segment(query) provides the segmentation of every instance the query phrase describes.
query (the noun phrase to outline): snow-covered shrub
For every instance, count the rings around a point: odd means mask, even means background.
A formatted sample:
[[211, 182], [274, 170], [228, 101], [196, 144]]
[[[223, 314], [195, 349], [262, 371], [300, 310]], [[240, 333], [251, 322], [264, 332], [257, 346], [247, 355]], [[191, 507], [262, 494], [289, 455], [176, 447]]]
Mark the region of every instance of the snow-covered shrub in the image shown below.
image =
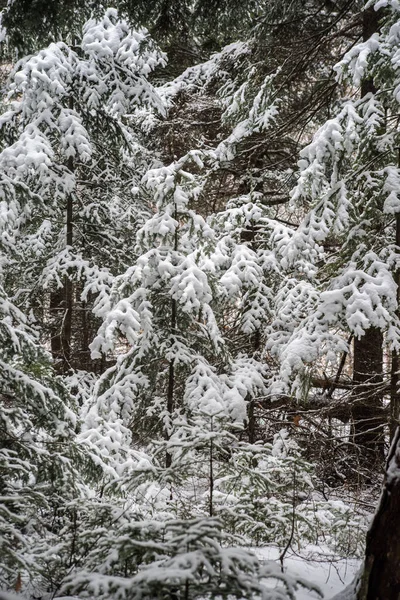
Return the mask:
[[293, 597], [295, 590], [301, 588], [318, 590], [300, 578], [281, 573], [278, 565], [273, 560], [262, 563], [251, 553], [246, 550], [225, 545], [220, 519], [214, 518], [202, 518], [161, 522], [144, 521], [133, 521], [125, 518], [123, 523], [118, 523], [106, 532], [101, 533], [97, 547], [92, 549], [95, 567], [91, 569], [75, 569], [64, 583], [63, 591], [98, 600], [118, 599], [125, 600], [162, 600], [169, 598], [192, 600], [223, 598], [281, 600]]

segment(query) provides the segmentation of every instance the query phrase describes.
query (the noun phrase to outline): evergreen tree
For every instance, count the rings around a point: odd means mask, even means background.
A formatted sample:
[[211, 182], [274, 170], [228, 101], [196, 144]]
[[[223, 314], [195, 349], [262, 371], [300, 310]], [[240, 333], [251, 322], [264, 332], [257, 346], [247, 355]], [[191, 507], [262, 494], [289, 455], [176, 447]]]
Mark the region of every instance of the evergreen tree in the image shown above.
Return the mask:
[[[153, 159], [140, 144], [140, 126], [137, 118], [133, 129], [122, 118], [127, 113], [133, 115], [139, 107], [145, 105], [162, 112], [162, 103], [147, 77], [154, 67], [164, 63], [164, 56], [153, 44], [144, 30], [134, 32], [111, 8], [102, 20], [89, 20], [72, 48], [61, 41], [16, 64], [9, 95], [10, 108], [1, 118], [2, 150], [0, 158], [3, 175], [13, 182], [11, 194], [3, 198], [8, 215], [7, 252], [17, 258], [10, 281], [10, 289], [19, 290], [28, 312], [32, 307], [43, 322], [50, 308], [50, 329], [53, 355], [65, 372], [78, 361], [76, 335], [80, 313], [87, 314], [95, 294], [100, 294], [110, 286], [113, 273], [120, 271], [130, 263], [130, 239], [142, 218], [144, 207], [134, 201], [132, 189], [141, 172]], [[90, 341], [87, 331], [78, 349], [87, 352], [86, 346]], [[45, 290], [51, 290], [49, 306], [47, 297]]]
[[[244, 3], [230, 3], [226, 1], [205, 0], [191, 3], [186, 0], [157, 0], [151, 3], [141, 0], [120, 0], [111, 4], [132, 21], [136, 26], [147, 26], [158, 41], [173, 42], [173, 46], [179, 47], [184, 40], [195, 48], [195, 37], [212, 49], [217, 49], [219, 45], [232, 41], [240, 31], [245, 31], [260, 12], [260, 3], [250, 0]], [[69, 42], [73, 40], [73, 36], [79, 33], [84, 22], [93, 16], [98, 17], [111, 6], [107, 0], [73, 1], [13, 0], [2, 9], [2, 25], [5, 29], [10, 47], [17, 49], [20, 54], [29, 53], [62, 38], [67, 34], [71, 36]]]
[[[312, 360], [324, 354], [335, 363], [335, 352], [347, 350], [345, 340], [349, 332], [361, 339], [373, 330], [384, 333], [390, 347], [396, 356], [398, 345], [397, 259], [396, 230], [398, 165], [395, 121], [396, 107], [396, 81], [393, 68], [384, 56], [395, 53], [386, 25], [382, 34], [376, 33], [350, 51], [336, 68], [340, 80], [357, 89], [364, 81], [374, 81], [374, 88], [357, 100], [344, 100], [336, 116], [330, 120], [317, 132], [312, 143], [302, 151], [299, 182], [293, 193], [293, 203], [311, 203], [311, 207], [301, 225], [284, 247], [283, 254], [286, 264], [296, 266], [297, 258], [307, 256], [309, 280], [305, 308], [308, 314], [288, 337], [281, 355], [282, 372], [305, 371]], [[382, 400], [383, 387], [381, 374], [370, 366], [376, 362], [370, 355], [362, 359], [359, 369], [362, 373], [360, 396], [355, 400], [362, 405], [362, 411], [355, 409], [355, 419], [362, 416], [363, 424], [354, 426], [357, 441], [373, 453], [382, 443], [382, 409], [377, 408], [375, 398]], [[379, 351], [380, 342], [376, 339], [370, 353]]]
[[69, 517], [65, 506], [68, 501], [80, 496], [88, 458], [82, 449], [78, 447], [76, 439], [77, 417], [70, 397], [61, 380], [55, 377], [47, 354], [38, 345], [37, 334], [28, 324], [27, 318], [8, 298], [2, 285], [0, 289], [1, 299], [0, 337], [1, 341], [0, 374], [1, 386], [0, 407], [0, 478], [1, 498], [0, 521], [0, 548], [1, 552], [0, 585], [3, 589], [24, 589], [33, 585], [39, 576], [45, 573], [45, 563], [40, 555], [40, 543], [46, 538], [59, 536]]
[[122, 418], [133, 425], [135, 434], [141, 436], [156, 435], [161, 432], [168, 439], [172, 416], [181, 403], [182, 383], [197, 362], [207, 364], [213, 358], [224, 354], [223, 343], [210, 303], [212, 299], [212, 275], [206, 271], [203, 243], [212, 244], [213, 234], [203, 218], [190, 208], [190, 203], [199, 193], [197, 178], [186, 170], [188, 161], [200, 161], [198, 154], [194, 152], [172, 165], [149, 171], [144, 178], [144, 186], [154, 194], [155, 213], [144, 223], [137, 236], [137, 262], [115, 281], [110, 297], [111, 310], [104, 314], [104, 323], [92, 345], [95, 356], [99, 356], [99, 350], [110, 351], [123, 337], [129, 345], [126, 353], [120, 355], [115, 366], [111, 367], [100, 380], [96, 394], [101, 412], [114, 405]]

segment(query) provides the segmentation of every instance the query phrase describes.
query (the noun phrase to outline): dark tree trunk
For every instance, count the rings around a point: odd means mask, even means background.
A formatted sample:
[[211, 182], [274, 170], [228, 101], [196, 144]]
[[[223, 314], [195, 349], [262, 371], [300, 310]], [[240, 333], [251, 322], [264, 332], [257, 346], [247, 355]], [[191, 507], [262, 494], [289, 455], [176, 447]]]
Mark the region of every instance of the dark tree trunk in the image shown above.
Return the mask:
[[378, 329], [370, 327], [362, 338], [354, 340], [354, 351], [353, 376], [354, 390], [352, 400], [352, 413], [354, 442], [360, 450], [360, 461], [367, 466], [377, 461], [383, 461], [384, 455], [384, 423], [382, 389], [383, 377], [382, 373], [383, 363], [383, 333]]
[[[62, 335], [63, 367], [64, 372], [67, 372], [71, 367], [71, 349], [72, 327], [73, 295], [73, 284], [70, 278], [70, 276], [66, 275], [64, 283], [65, 305], [65, 311], [63, 320]], [[66, 245], [72, 249], [73, 243], [73, 198], [70, 194], [67, 199], [66, 220]], [[68, 162], [68, 167], [71, 172], [74, 167], [72, 158]]]
[[[72, 317], [74, 301], [74, 290], [72, 280], [68, 273], [64, 278], [63, 287], [52, 293], [50, 299], [50, 308], [54, 317], [54, 325], [51, 335], [51, 346], [53, 358], [64, 374], [71, 369], [71, 350], [72, 328]], [[72, 249], [73, 245], [73, 194], [68, 194], [66, 201], [66, 246]], [[71, 156], [67, 161], [67, 167], [70, 172], [74, 172], [74, 161]], [[74, 106], [73, 98], [69, 98], [69, 108], [72, 110]]]
[[[366, 465], [371, 465], [371, 460], [378, 463], [384, 459], [384, 420], [382, 412], [382, 403], [383, 337], [382, 332], [371, 326], [362, 338], [354, 340], [353, 382], [355, 386], [352, 401], [352, 410], [354, 442], [360, 449], [360, 462]], [[371, 7], [363, 12], [363, 41], [367, 40], [379, 30], [379, 20], [381, 15]], [[372, 79], [366, 79], [362, 82], [361, 91], [362, 97], [369, 93], [375, 93], [374, 83]]]
[[400, 600], [400, 594], [400, 464], [400, 428], [396, 432], [388, 458], [384, 485], [378, 508], [367, 536], [364, 571], [361, 580], [356, 600]]
[[[246, 396], [247, 406], [247, 430], [249, 443], [255, 443], [257, 434], [256, 427], [255, 402], [251, 395]], [[240, 234], [240, 239], [241, 243], [247, 243], [250, 248], [255, 252], [257, 249], [255, 238], [259, 227], [253, 223], [249, 223], [247, 227], [243, 228]], [[250, 337], [250, 346], [253, 352], [253, 355], [258, 353], [261, 346], [261, 334], [260, 330], [256, 330]], [[248, 194], [250, 191], [249, 181], [245, 180], [241, 182], [238, 188], [238, 194]], [[263, 186], [262, 182], [257, 182], [254, 188], [256, 191], [263, 192]], [[262, 168], [263, 162], [260, 158], [255, 161], [255, 167]]]
[[[257, 435], [256, 421], [255, 408], [255, 400], [249, 396], [247, 407], [248, 431], [248, 435], [249, 443], [251, 444], [255, 443]], [[261, 334], [260, 330], [256, 330], [254, 334], [251, 338], [251, 342], [254, 355], [258, 353], [260, 349], [261, 343]]]
[[[174, 407], [174, 401], [175, 379], [175, 363], [172, 359], [169, 364], [168, 377], [167, 400], [167, 411], [169, 418], [172, 418]], [[166, 468], [170, 467], [172, 463], [172, 458], [171, 454], [167, 450], [166, 457]], [[165, 440], [169, 440], [170, 436], [169, 427], [164, 429], [164, 434]], [[173, 304], [177, 304], [175, 300], [172, 300]], [[173, 313], [176, 315], [176, 308]]]
[[50, 311], [51, 323], [50, 327], [51, 343], [51, 349], [52, 355], [55, 365], [59, 368], [62, 363], [62, 346], [61, 335], [62, 321], [64, 297], [64, 292], [63, 288], [59, 288], [50, 293]]
[[[167, 411], [169, 418], [171, 418], [174, 410], [175, 382], [175, 362], [173, 358], [169, 364], [168, 376], [167, 399]], [[177, 317], [177, 301], [172, 298], [171, 305], [171, 319], [170, 323], [171, 327], [171, 335], [176, 335]], [[172, 463], [172, 455], [167, 451], [166, 454], [166, 468], [170, 467]], [[177, 252], [178, 246], [178, 233], [175, 229], [174, 242], [174, 251]], [[169, 428], [164, 428], [164, 437], [167, 442], [170, 436]], [[175, 212], [174, 216], [177, 221], [178, 219], [178, 213], [175, 205]]]

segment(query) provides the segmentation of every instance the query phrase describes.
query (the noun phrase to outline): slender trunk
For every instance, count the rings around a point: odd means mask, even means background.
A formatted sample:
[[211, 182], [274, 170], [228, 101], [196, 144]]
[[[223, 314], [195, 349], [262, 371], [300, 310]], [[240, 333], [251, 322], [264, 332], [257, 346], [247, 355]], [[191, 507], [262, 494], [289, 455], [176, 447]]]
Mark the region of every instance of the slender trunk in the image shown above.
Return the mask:
[[[74, 291], [72, 281], [69, 275], [65, 275], [62, 288], [58, 289], [50, 294], [50, 307], [52, 323], [51, 330], [51, 347], [52, 355], [57, 367], [65, 374], [71, 367], [71, 348], [72, 326], [73, 296]], [[66, 199], [66, 246], [72, 248], [73, 242], [73, 195], [69, 194]], [[74, 168], [74, 161], [71, 156], [67, 161], [66, 165], [69, 171], [73, 174]], [[69, 97], [69, 108], [71, 111], [74, 107], [73, 97]]]
[[[175, 363], [174, 359], [171, 359], [169, 365], [167, 396], [167, 412], [170, 420], [172, 416], [174, 408], [175, 375]], [[173, 298], [171, 301], [171, 319], [170, 323], [171, 327], [171, 335], [174, 335], [176, 330], [177, 314], [177, 301]], [[172, 462], [172, 455], [167, 451], [166, 456], [166, 467], [169, 468]], [[178, 248], [178, 233], [175, 229], [174, 240], [174, 252], [176, 252]], [[169, 436], [169, 427], [165, 427], [164, 432], [164, 437], [168, 442]], [[175, 210], [174, 217], [177, 222], [177, 216], [178, 218], [176, 207]]]
[[51, 343], [51, 351], [55, 366], [59, 368], [62, 363], [62, 355], [63, 357], [62, 348], [61, 335], [63, 307], [64, 299], [64, 288], [59, 288], [50, 293], [50, 315], [51, 323], [50, 327]]
[[81, 307], [81, 321], [82, 325], [81, 340], [81, 361], [84, 369], [88, 371], [91, 370], [89, 349], [90, 339], [90, 320], [87, 313], [88, 309], [88, 303], [82, 300]]
[[[337, 373], [334, 380], [330, 386], [328, 390], [327, 397], [331, 398], [339, 383], [346, 361], [348, 354], [348, 350], [347, 350], [342, 353], [342, 354]], [[353, 339], [354, 335], [352, 334], [348, 337], [347, 343], [349, 347]]]
[[[174, 409], [174, 400], [175, 378], [175, 361], [172, 359], [169, 364], [168, 378], [167, 399], [167, 412], [170, 420]], [[175, 328], [176, 320], [176, 301], [172, 299], [172, 309], [171, 324], [173, 329]], [[166, 457], [166, 468], [170, 467], [172, 462], [172, 458], [171, 454], [167, 450]], [[166, 440], [168, 441], [170, 436], [169, 431], [169, 426], [165, 427], [164, 434]]]
[[254, 399], [250, 399], [250, 400], [247, 405], [248, 432], [248, 435], [249, 443], [252, 444], [256, 441], [256, 420], [254, 411], [255, 405]]
[[[70, 369], [71, 363], [72, 312], [73, 310], [73, 285], [70, 277], [66, 275], [63, 282], [63, 287], [51, 292], [50, 299], [51, 325], [51, 347], [52, 355], [56, 365], [64, 373]], [[70, 194], [67, 199], [66, 214], [66, 245], [72, 248], [73, 240], [73, 199]], [[68, 164], [69, 169], [71, 164]]]
[[[255, 406], [255, 402], [251, 395], [246, 396], [247, 406], [247, 430], [249, 443], [254, 443], [256, 440], [256, 425]], [[247, 228], [243, 229], [240, 236], [241, 242], [246, 242], [253, 251], [256, 251], [255, 237], [257, 229], [254, 224], [250, 224]], [[250, 337], [250, 342], [254, 355], [260, 350], [261, 342], [261, 332], [258, 328]]]
[[[249, 443], [253, 444], [256, 440], [257, 432], [256, 425], [255, 404], [255, 400], [250, 397], [247, 406], [248, 432]], [[256, 354], [260, 350], [261, 342], [261, 334], [260, 330], [257, 330], [252, 337], [253, 354]]]
[[[70, 276], [66, 275], [64, 282], [65, 309], [62, 332], [62, 348], [63, 356], [64, 372], [68, 371], [71, 365], [71, 348], [72, 326], [73, 296], [73, 284]], [[66, 245], [71, 249], [73, 245], [73, 199], [72, 194], [69, 194], [67, 198], [66, 217]], [[73, 173], [74, 167], [72, 156], [68, 161], [67, 165], [69, 170]]]

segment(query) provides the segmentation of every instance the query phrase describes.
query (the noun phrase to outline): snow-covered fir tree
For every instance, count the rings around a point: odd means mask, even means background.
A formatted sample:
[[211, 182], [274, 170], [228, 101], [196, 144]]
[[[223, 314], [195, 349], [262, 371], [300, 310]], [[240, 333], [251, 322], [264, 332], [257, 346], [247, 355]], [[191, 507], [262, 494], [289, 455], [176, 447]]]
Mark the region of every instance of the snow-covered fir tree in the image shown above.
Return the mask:
[[[281, 380], [290, 386], [296, 373], [305, 373], [322, 356], [326, 357], [328, 371], [330, 363], [337, 366], [338, 353], [347, 351], [349, 332], [357, 340], [374, 331], [381, 331], [396, 361], [399, 343], [398, 282], [398, 222], [397, 190], [399, 178], [398, 151], [396, 76], [396, 11], [394, 7], [389, 15], [380, 14], [384, 24], [382, 30], [352, 49], [335, 68], [339, 81], [357, 94], [363, 88], [363, 97], [344, 99], [336, 115], [320, 128], [313, 140], [301, 153], [299, 181], [292, 194], [292, 205], [304, 205], [308, 212], [296, 232], [278, 246], [281, 263], [289, 274], [297, 270], [300, 276], [295, 284], [282, 291], [285, 306], [293, 305], [300, 317], [295, 324], [290, 318], [290, 329], [286, 328], [281, 316], [287, 312], [283, 304], [277, 303], [274, 339], [274, 350], [281, 362]], [[393, 419], [398, 419], [397, 391], [392, 394]], [[382, 385], [382, 378], [370, 372], [369, 385]], [[370, 418], [377, 419], [372, 429], [381, 427], [382, 419], [371, 413]], [[367, 10], [377, 12], [383, 5], [378, 3]], [[299, 379], [295, 379], [295, 387], [300, 390]]]
[[2, 150], [0, 159], [3, 176], [12, 181], [11, 192], [3, 198], [3, 214], [7, 216], [7, 252], [16, 259], [9, 280], [13, 290], [17, 291], [27, 310], [31, 309], [49, 324], [53, 356], [62, 363], [64, 371], [83, 359], [90, 339], [76, 340], [78, 324], [85, 332], [85, 319], [91, 306], [91, 298], [109, 287], [114, 273], [127, 267], [132, 259], [130, 238], [143, 218], [145, 207], [135, 201], [131, 192], [137, 178], [153, 159], [140, 143], [140, 120], [135, 118], [135, 126], [130, 128], [128, 114], [133, 115], [142, 106], [150, 106], [156, 111], [163, 111], [162, 103], [147, 77], [156, 66], [164, 64], [164, 55], [157, 49], [145, 30], [133, 31], [111, 8], [102, 19], [87, 21], [80, 38], [75, 39], [72, 46], [59, 42], [20, 62], [15, 67], [8, 97], [9, 108], [1, 119]]
[[108, 410], [112, 407], [125, 422], [133, 427], [134, 434], [144, 441], [149, 432], [168, 438], [173, 414], [182, 405], [183, 383], [197, 363], [204, 363], [206, 369], [213, 357], [224, 355], [224, 345], [210, 303], [213, 298], [212, 288], [215, 283], [211, 274], [202, 269], [208, 244], [213, 244], [213, 233], [202, 217], [189, 206], [200, 191], [196, 177], [185, 168], [188, 161], [200, 161], [195, 152], [172, 165], [149, 171], [144, 177], [143, 186], [152, 192], [154, 199], [154, 212], [138, 232], [136, 252], [138, 256], [137, 263], [116, 279], [111, 293], [109, 307], [99, 306], [100, 313], [104, 314], [104, 323], [92, 345], [96, 357], [100, 351], [110, 351], [124, 339], [128, 350], [119, 356], [116, 363], [100, 379], [96, 393], [99, 410]]
[[[95, 475], [96, 467], [90, 468], [90, 458], [78, 445], [76, 437], [79, 422], [72, 399], [62, 381], [54, 375], [49, 356], [39, 345], [37, 333], [29, 326], [27, 317], [12, 303], [1, 284], [0, 333], [1, 340], [0, 451], [0, 483], [1, 489], [0, 534], [1, 563], [0, 568], [0, 585], [2, 589], [32, 590], [38, 580], [51, 580], [47, 571], [47, 559], [42, 551], [44, 546], [48, 550], [68, 527], [72, 519], [70, 503], [83, 496], [85, 487], [83, 473], [92, 473], [88, 480]], [[67, 563], [68, 555], [73, 559], [74, 548], [67, 542], [64, 557]]]

